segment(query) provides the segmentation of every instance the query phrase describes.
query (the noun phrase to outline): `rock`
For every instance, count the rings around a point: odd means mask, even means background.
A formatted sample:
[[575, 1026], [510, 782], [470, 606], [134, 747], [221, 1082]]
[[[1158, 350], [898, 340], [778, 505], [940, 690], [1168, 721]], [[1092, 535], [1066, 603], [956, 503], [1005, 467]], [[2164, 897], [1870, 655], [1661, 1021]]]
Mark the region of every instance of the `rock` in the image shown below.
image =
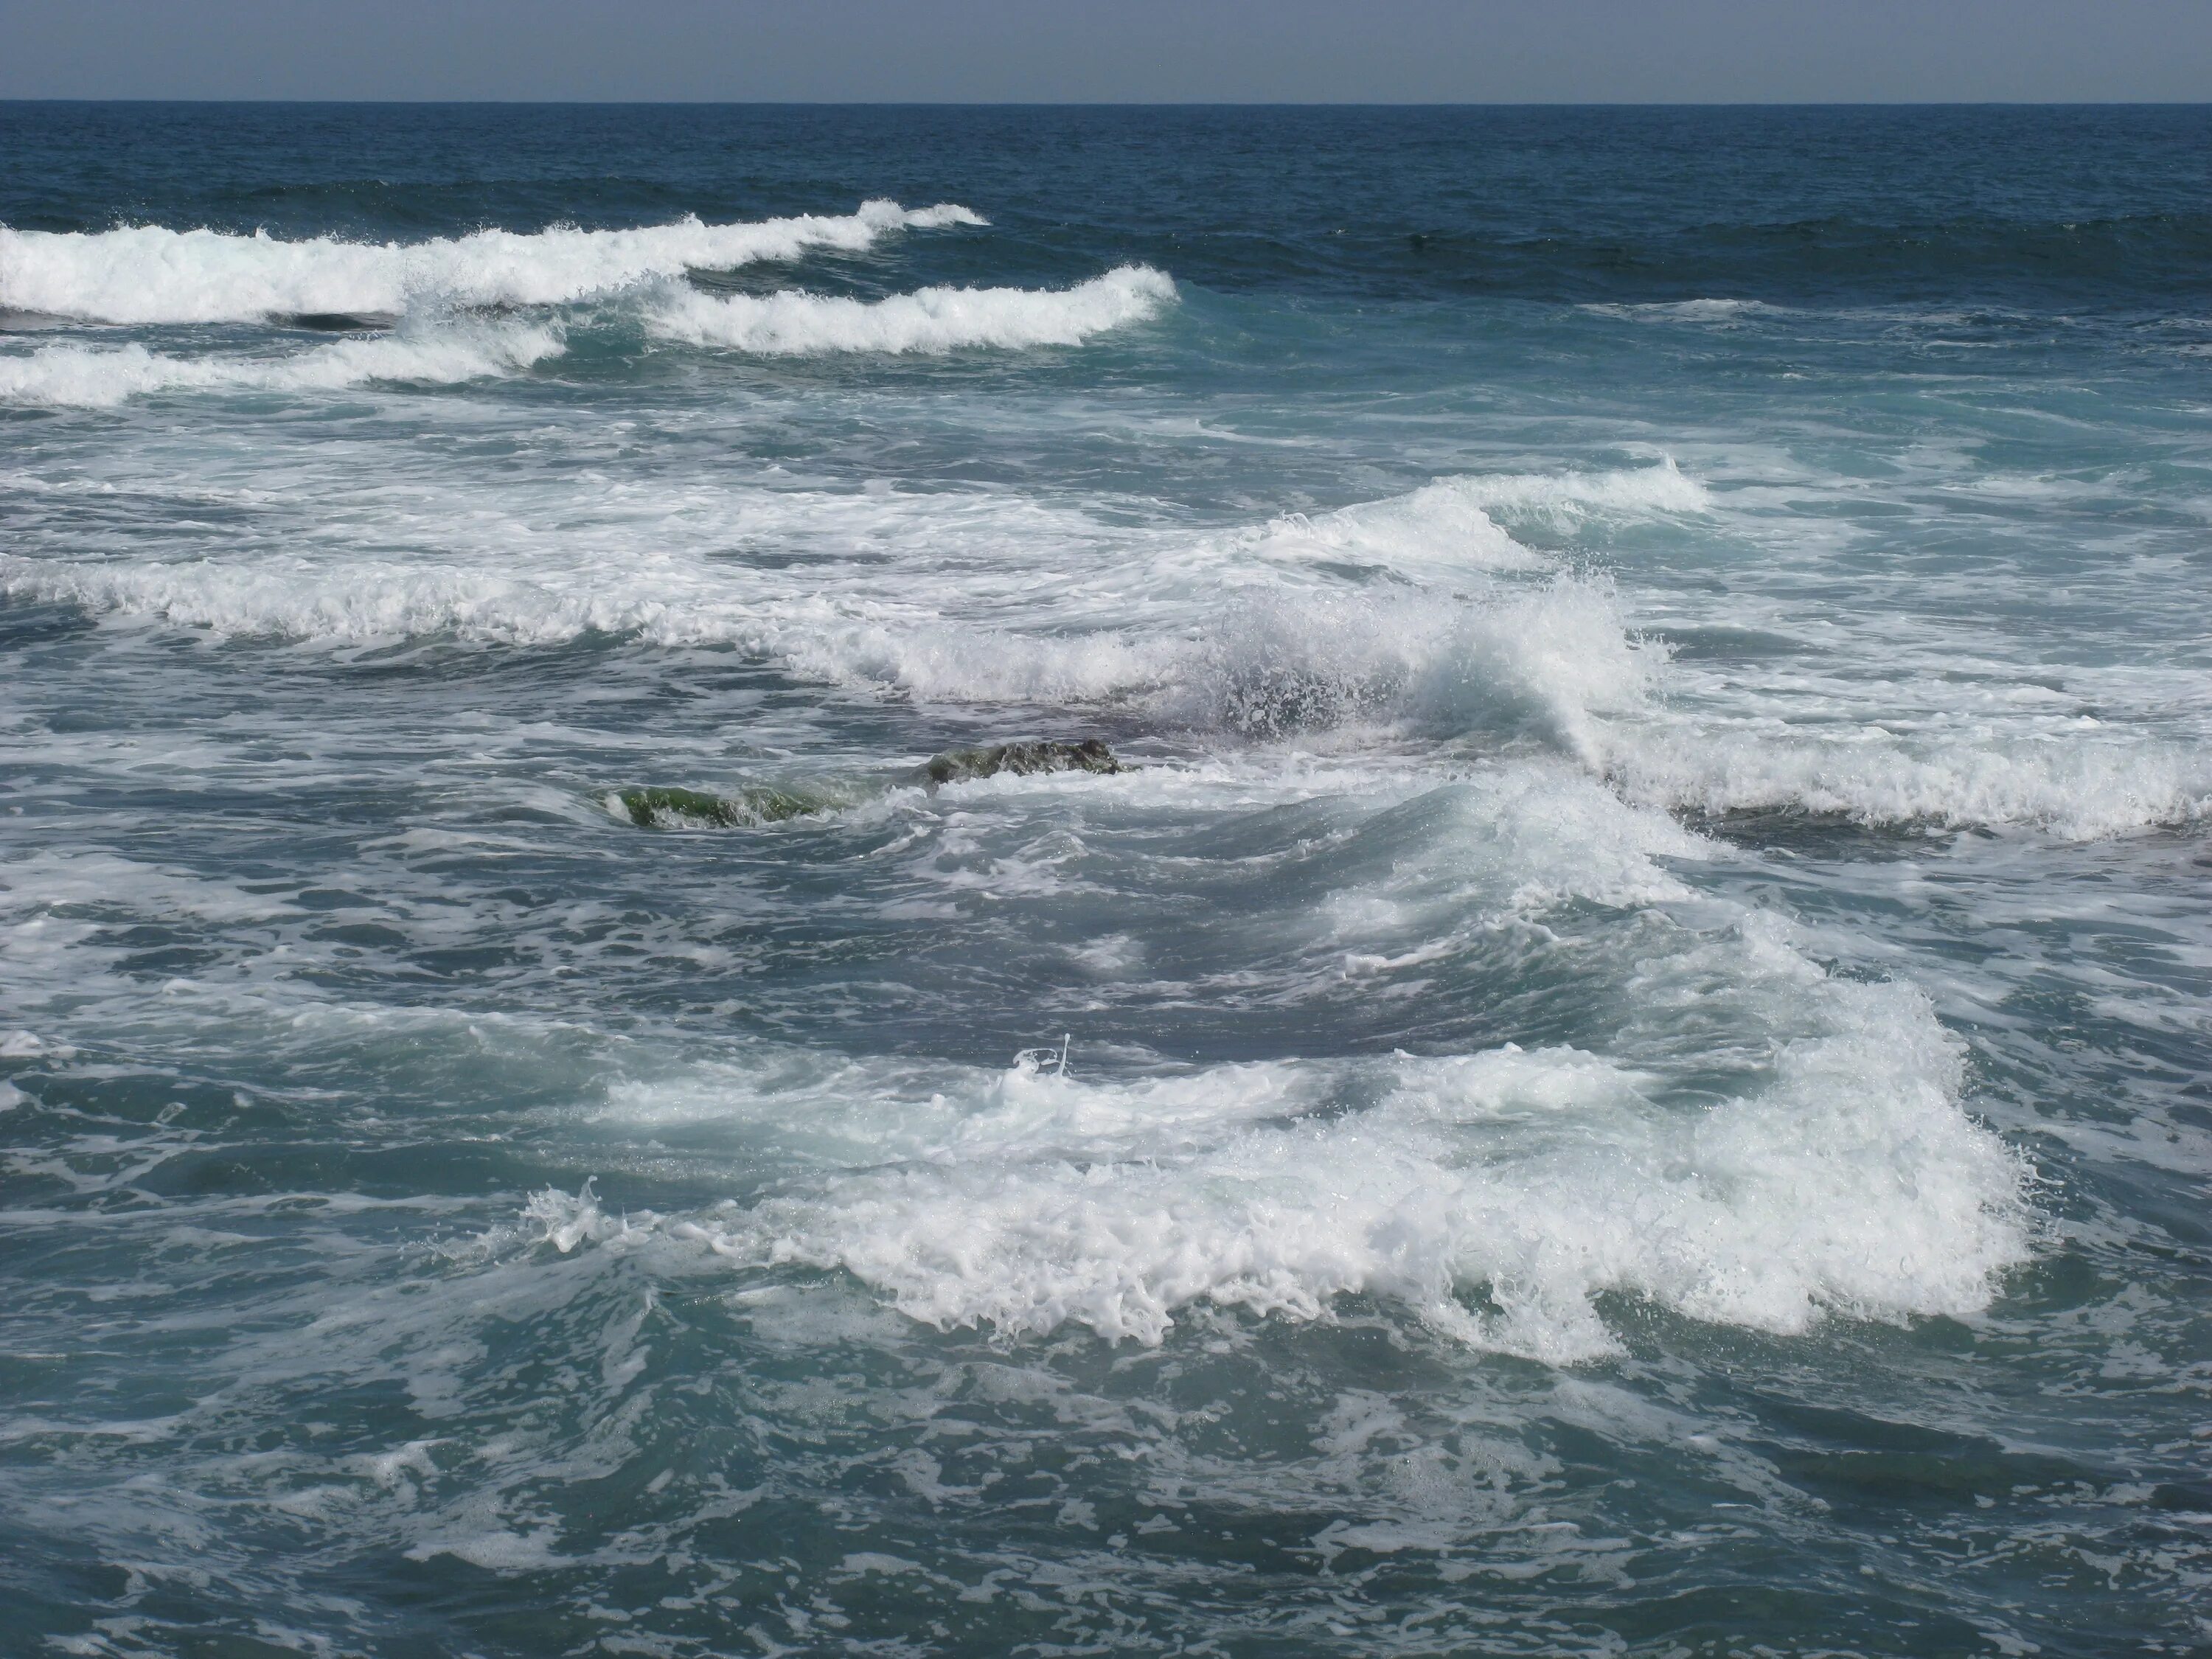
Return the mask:
[[[676, 787], [632, 787], [609, 793], [605, 799], [608, 810], [640, 827], [662, 829], [749, 828], [837, 810], [858, 804], [870, 791], [805, 793], [764, 785], [747, 785], [726, 795]], [[1054, 740], [1027, 740], [984, 748], [952, 750], [935, 757], [910, 780], [931, 787], [988, 778], [1004, 772], [1021, 775], [1065, 771], [1111, 774], [1133, 769], [1119, 760], [1103, 741], [1095, 738], [1073, 743]]]
[[634, 824], [647, 828], [751, 827], [828, 810], [836, 804], [764, 786], [747, 786], [729, 798], [686, 788], [659, 787], [635, 787], [615, 792], [607, 798], [610, 809], [624, 811]]
[[317, 332], [354, 332], [387, 331], [397, 326], [399, 319], [393, 313], [300, 313], [282, 315], [273, 319], [283, 325]]
[[923, 770], [929, 783], [937, 785], [982, 779], [1004, 772], [1021, 775], [1071, 770], [1109, 775], [1132, 769], [1119, 760], [1103, 741], [1094, 738], [1074, 743], [1049, 740], [1023, 741], [986, 748], [951, 750], [933, 758]]

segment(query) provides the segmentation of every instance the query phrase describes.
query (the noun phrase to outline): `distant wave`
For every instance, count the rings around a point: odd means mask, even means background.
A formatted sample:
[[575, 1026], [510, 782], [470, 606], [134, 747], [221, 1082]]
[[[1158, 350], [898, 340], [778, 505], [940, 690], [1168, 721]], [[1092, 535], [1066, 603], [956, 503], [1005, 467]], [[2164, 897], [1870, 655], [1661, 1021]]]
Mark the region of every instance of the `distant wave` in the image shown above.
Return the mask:
[[135, 396], [203, 391], [325, 391], [376, 382], [453, 384], [515, 372], [564, 350], [560, 331], [542, 326], [443, 327], [369, 339], [349, 339], [283, 357], [223, 358], [186, 357], [153, 352], [136, 343], [110, 349], [67, 343], [46, 346], [21, 357], [0, 357], [0, 404], [98, 408], [115, 406]]
[[932, 354], [972, 347], [1017, 348], [1078, 344], [1094, 335], [1154, 317], [1176, 300], [1172, 279], [1149, 266], [1127, 265], [1070, 289], [1059, 290], [935, 287], [871, 302], [791, 291], [764, 296], [713, 296], [686, 287], [659, 298], [647, 311], [647, 328], [660, 337], [759, 354], [788, 356], [833, 353]]
[[465, 306], [559, 304], [607, 293], [649, 279], [793, 258], [816, 248], [860, 251], [894, 231], [987, 222], [965, 207], [945, 204], [911, 211], [890, 200], [870, 200], [848, 216], [805, 216], [713, 226], [692, 217], [668, 225], [620, 231], [556, 228], [531, 234], [495, 229], [411, 244], [349, 242], [325, 236], [300, 240], [147, 226], [86, 234], [0, 229], [0, 307], [116, 325], [246, 321], [293, 314], [394, 314], [425, 300]]

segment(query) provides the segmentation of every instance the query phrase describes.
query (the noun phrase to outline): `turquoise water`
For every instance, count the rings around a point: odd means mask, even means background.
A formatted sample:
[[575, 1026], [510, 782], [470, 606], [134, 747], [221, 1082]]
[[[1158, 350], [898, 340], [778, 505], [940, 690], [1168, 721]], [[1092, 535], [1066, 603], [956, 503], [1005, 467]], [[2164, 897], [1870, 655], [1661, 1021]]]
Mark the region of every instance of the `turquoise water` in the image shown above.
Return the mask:
[[[5, 1651], [108, 1654], [2182, 1653], [2211, 1644], [2212, 708], [2212, 115], [2202, 110], [1503, 111], [740, 110], [10, 105], [0, 119], [0, 1575]], [[1023, 740], [1105, 743], [1123, 767], [930, 778], [933, 757]], [[723, 803], [635, 819], [623, 790]]]

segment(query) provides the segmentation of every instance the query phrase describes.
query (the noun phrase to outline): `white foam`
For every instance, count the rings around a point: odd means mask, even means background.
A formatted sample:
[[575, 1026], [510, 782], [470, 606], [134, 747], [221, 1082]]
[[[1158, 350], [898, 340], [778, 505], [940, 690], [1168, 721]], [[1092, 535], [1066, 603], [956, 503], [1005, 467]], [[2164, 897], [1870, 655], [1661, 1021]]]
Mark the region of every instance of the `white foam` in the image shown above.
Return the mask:
[[465, 306], [559, 304], [613, 292], [647, 280], [798, 257], [811, 249], [861, 250], [898, 229], [984, 224], [979, 216], [953, 204], [909, 211], [888, 200], [871, 200], [850, 216], [806, 216], [713, 226], [690, 217], [672, 224], [622, 231], [554, 228], [533, 234], [493, 230], [410, 244], [348, 242], [325, 237], [296, 240], [144, 226], [89, 234], [0, 229], [0, 307], [82, 319], [131, 325], [245, 321], [289, 314], [397, 314], [424, 301]]
[[[1803, 811], [1876, 823], [2013, 824], [2080, 836], [2212, 819], [2212, 750], [2191, 737], [2204, 718], [2172, 681], [2068, 674], [2063, 695], [1992, 659], [1964, 684], [1923, 662], [1938, 641], [1893, 642], [1910, 660], [1867, 665], [1841, 649], [1782, 672], [1678, 664], [1638, 634], [1614, 585], [1551, 563], [1510, 538], [1495, 514], [1679, 514], [1707, 510], [1704, 487], [1664, 464], [1604, 471], [1449, 477], [1400, 496], [1220, 532], [1119, 523], [1075, 506], [992, 491], [870, 492], [681, 483], [643, 499], [579, 478], [533, 500], [529, 514], [486, 515], [467, 494], [400, 484], [408, 521], [439, 528], [418, 556], [392, 547], [391, 495], [326, 497], [312, 544], [289, 538], [207, 562], [146, 563], [132, 544], [111, 559], [0, 556], [0, 585], [11, 592], [234, 635], [357, 643], [436, 636], [538, 647], [599, 631], [663, 647], [731, 647], [813, 682], [952, 704], [1119, 707], [1165, 726], [1224, 729], [1263, 738], [1365, 722], [1425, 735], [1523, 741], [1567, 755], [1638, 803], [1703, 811]], [[799, 568], [756, 567], [710, 556], [737, 544], [797, 548], [817, 556]], [[1779, 626], [1740, 605], [1717, 620]], [[2117, 713], [2101, 723], [2076, 717], [2088, 703]], [[318, 374], [370, 366], [351, 355]]]
[[647, 308], [647, 329], [660, 337], [762, 355], [795, 356], [823, 353], [940, 354], [974, 346], [1007, 349], [1078, 344], [1099, 333], [1151, 319], [1176, 300], [1174, 283], [1165, 275], [1149, 267], [1130, 264], [1066, 290], [933, 287], [871, 302], [791, 291], [764, 296], [713, 296], [685, 286], [660, 295]]
[[1589, 760], [1599, 752], [1594, 719], [1601, 710], [1641, 707], [1665, 655], [1628, 634], [1609, 582], [1562, 572], [1540, 586], [1504, 586], [1456, 602], [1428, 593], [1256, 592], [1213, 623], [1192, 649], [1165, 703], [1186, 717], [1258, 734], [1356, 719], [1402, 720], [1453, 734], [1475, 730], [1527, 732]]
[[2203, 746], [2139, 738], [2125, 732], [2020, 739], [1996, 734], [1914, 744], [1882, 732], [1854, 742], [1814, 732], [1771, 730], [1755, 738], [1678, 727], [1629, 729], [1607, 735], [1601, 765], [1632, 799], [1708, 812], [1793, 811], [1842, 817], [1871, 825], [1932, 823], [1952, 827], [2017, 825], [2082, 839], [2212, 820], [2212, 755]]
[[1164, 719], [1262, 735], [1358, 719], [1410, 720], [1431, 729], [1524, 732], [1589, 759], [1597, 752], [1593, 719], [1604, 709], [1639, 704], [1663, 655], [1630, 637], [1607, 583], [1571, 574], [1460, 602], [1392, 593], [1255, 592], [1221, 597], [1171, 632], [1121, 629], [1037, 633], [862, 596], [742, 597], [707, 586], [696, 572], [568, 570], [532, 580], [467, 569], [361, 562], [335, 569], [222, 563], [122, 565], [0, 558], [0, 590], [234, 634], [362, 642], [441, 634], [507, 644], [559, 644], [590, 631], [632, 635], [654, 644], [730, 646], [823, 684], [891, 689], [932, 702], [986, 703], [1149, 702]]
[[[847, 1270], [919, 1320], [1034, 1335], [1073, 1322], [1111, 1338], [1158, 1343], [1194, 1304], [1322, 1320], [1347, 1295], [1383, 1297], [1468, 1343], [1564, 1364], [1617, 1350], [1600, 1298], [1626, 1293], [1711, 1322], [1796, 1334], [1830, 1313], [1893, 1320], [1977, 1312], [2029, 1245], [2018, 1166], [1960, 1108], [1960, 1050], [1913, 988], [1830, 978], [1772, 918], [1740, 912], [1731, 932], [1698, 935], [1651, 915], [1624, 979], [1633, 1011], [1609, 1051], [1505, 1046], [1466, 1055], [1281, 1060], [1121, 1078], [1097, 1075], [1079, 1029], [1067, 1070], [1033, 1053], [1002, 1073], [916, 1060], [768, 1054], [616, 1091], [604, 1111], [634, 1133], [708, 1133], [736, 1141], [742, 1166], [776, 1170], [766, 1197], [684, 1218], [613, 1216], [584, 1196], [540, 1195], [530, 1235], [561, 1249], [687, 1242], [755, 1269], [792, 1264]], [[1516, 910], [1534, 924], [1560, 902], [1698, 907], [1666, 863], [1711, 848], [1556, 760], [1481, 770], [1458, 784], [1412, 791], [1346, 762], [1326, 788], [1354, 809], [1330, 852], [1334, 900], [1293, 922], [1302, 957], [1338, 944], [1480, 947]], [[1255, 795], [1252, 762], [1085, 781], [1091, 798], [1157, 793], [1178, 816]], [[993, 780], [988, 791], [1053, 787], [1054, 780]]]
[[[1362, 869], [1358, 844], [1340, 848], [1333, 857], [1347, 878], [1318, 911], [1334, 944], [1401, 946], [1416, 961], [1462, 945], [1465, 928], [1488, 929], [1504, 915], [1536, 914], [1570, 899], [1630, 909], [1685, 900], [1692, 895], [1674, 866], [1709, 860], [1714, 845], [1662, 813], [1638, 809], [1565, 762], [1533, 758], [1476, 770], [1416, 795], [1431, 840], [1423, 848], [1384, 842], [1381, 868]], [[1366, 801], [1389, 799], [1389, 771], [1377, 765], [1370, 777], [1347, 776], [1334, 787], [1312, 779], [1306, 788], [1342, 787]], [[1370, 958], [1365, 972], [1399, 965]], [[1411, 776], [1425, 785], [1432, 775], [1425, 765]]]
[[1670, 457], [1651, 465], [1600, 471], [1464, 475], [1445, 477], [1403, 495], [1319, 514], [1285, 515], [1228, 544], [1238, 554], [1275, 560], [1369, 562], [1400, 574], [1443, 582], [1471, 571], [1541, 569], [1553, 561], [1513, 538], [1498, 518], [1539, 518], [1569, 526], [1597, 514], [1631, 517], [1703, 514], [1711, 510], [1711, 495], [1702, 483], [1683, 474]]
[[266, 636], [355, 644], [445, 635], [482, 642], [529, 646], [562, 644], [592, 631], [633, 637], [659, 647], [728, 646], [821, 683], [894, 689], [939, 701], [1079, 702], [1161, 684], [1180, 659], [1176, 647], [1107, 633], [1074, 637], [1026, 636], [860, 598], [780, 595], [753, 599], [710, 589], [678, 572], [656, 583], [649, 569], [597, 581], [589, 572], [544, 572], [534, 580], [458, 568], [362, 562], [335, 568], [228, 563], [111, 565], [0, 558], [0, 591], [240, 636]]
[[[939, 1165], [1003, 1154], [1027, 1158], [1142, 1156], [1192, 1150], [1218, 1138], [1226, 1127], [1302, 1116], [1324, 1104], [1333, 1079], [1329, 1067], [1277, 1061], [1231, 1065], [1194, 1074], [1139, 1079], [1109, 1088], [1073, 1088], [1054, 1060], [1027, 1054], [1006, 1071], [963, 1073], [947, 1091], [943, 1073], [927, 1066], [793, 1054], [706, 1068], [680, 1079], [624, 1085], [611, 1091], [604, 1120], [659, 1133], [686, 1124], [768, 1127], [817, 1160], [864, 1168], [913, 1158]], [[611, 1222], [575, 1219], [585, 1212], [561, 1194], [541, 1195], [525, 1214], [564, 1251], [581, 1239], [604, 1237]], [[1073, 1061], [1079, 1073], [1089, 1058], [1079, 1046]]]
[[42, 850], [0, 862], [0, 915], [13, 921], [60, 907], [101, 909], [117, 906], [137, 917], [182, 915], [216, 922], [266, 919], [292, 914], [294, 907], [286, 901], [250, 892], [234, 883], [144, 864], [97, 850]]
[[564, 351], [561, 332], [542, 326], [476, 326], [457, 324], [419, 328], [382, 337], [349, 339], [281, 357], [190, 357], [150, 351], [137, 343], [108, 349], [67, 342], [42, 347], [24, 356], [0, 356], [0, 403], [36, 406], [101, 408], [118, 406], [133, 397], [205, 392], [306, 392], [337, 390], [379, 382], [428, 385], [453, 384], [515, 373]]
[[1402, 495], [1319, 514], [1286, 515], [1233, 539], [1235, 551], [1274, 561], [1361, 562], [1401, 573], [1444, 578], [1469, 571], [1532, 569], [1549, 564], [1543, 556], [1517, 542], [1491, 518], [1465, 479], [1442, 480]]
[[[1932, 704], [1917, 732], [1722, 715], [1742, 699], [1723, 686], [1683, 703], [1665, 650], [1636, 635], [1613, 585], [1570, 570], [1535, 582], [1494, 568], [1515, 561], [1514, 544], [1452, 496], [1431, 520], [1421, 492], [1328, 520], [1285, 522], [1198, 545], [1155, 532], [1119, 538], [1087, 520], [958, 497], [768, 501], [779, 538], [804, 537], [811, 514], [848, 545], [932, 546], [933, 568], [920, 577], [903, 562], [798, 576], [715, 565], [665, 550], [616, 560], [585, 530], [542, 550], [507, 531], [501, 574], [483, 562], [410, 562], [354, 555], [319, 564], [270, 558], [164, 564], [0, 556], [0, 589], [218, 633], [358, 644], [439, 635], [520, 646], [560, 644], [595, 630], [663, 647], [728, 647], [814, 682], [951, 704], [1122, 707], [1168, 726], [1221, 729], [1263, 738], [1365, 722], [1437, 736], [1528, 741], [1567, 755], [1638, 803], [1701, 811], [1798, 811], [1880, 824], [2018, 825], [2075, 837], [2212, 820], [2212, 755], [2202, 743], [2146, 736], [2131, 721], [2087, 726], [2032, 704], [1948, 720]], [[1028, 564], [998, 561], [1039, 538], [1058, 548], [1093, 544], [1084, 581], [1035, 586]], [[1388, 559], [1463, 590], [1345, 581], [1316, 567], [1354, 558]], [[1114, 621], [1116, 592], [1145, 594], [1147, 604]], [[1850, 690], [1820, 687], [1823, 708]]]
[[[1649, 1076], [1602, 1056], [1563, 1048], [1318, 1066], [1231, 1067], [1163, 1084], [1097, 1083], [1030, 1069], [977, 1087], [966, 1120], [976, 1127], [902, 1164], [836, 1179], [812, 1194], [776, 1197], [736, 1215], [677, 1224], [672, 1231], [744, 1263], [846, 1268], [921, 1321], [1032, 1334], [1079, 1322], [1110, 1338], [1159, 1342], [1182, 1309], [1200, 1301], [1300, 1319], [1326, 1318], [1338, 1297], [1366, 1293], [1404, 1303], [1437, 1327], [1475, 1344], [1565, 1364], [1618, 1349], [1594, 1301], [1607, 1291], [1643, 1296], [1699, 1319], [1796, 1334], [1829, 1311], [1887, 1319], [1978, 1311], [2027, 1245], [2017, 1168], [2002, 1145], [1960, 1111], [1957, 1048], [1914, 991], [1830, 981], [1770, 932], [1754, 925], [1732, 946], [1727, 969], [1710, 952], [1672, 965], [1684, 986], [1717, 971], [1808, 1033], [1782, 1043], [1765, 1085], [1708, 1111], [1664, 1103]], [[1163, 1109], [1170, 1133], [1157, 1143], [1128, 1130]], [[1302, 1111], [1318, 1093], [1350, 1109]], [[562, 1221], [580, 1238], [611, 1223]]]
[[1447, 481], [1454, 491], [1492, 513], [1534, 513], [1571, 520], [1595, 512], [1630, 515], [1706, 514], [1714, 508], [1713, 495], [1703, 483], [1683, 473], [1672, 457], [1662, 455], [1653, 465], [1624, 468], [1540, 473], [1470, 475]]

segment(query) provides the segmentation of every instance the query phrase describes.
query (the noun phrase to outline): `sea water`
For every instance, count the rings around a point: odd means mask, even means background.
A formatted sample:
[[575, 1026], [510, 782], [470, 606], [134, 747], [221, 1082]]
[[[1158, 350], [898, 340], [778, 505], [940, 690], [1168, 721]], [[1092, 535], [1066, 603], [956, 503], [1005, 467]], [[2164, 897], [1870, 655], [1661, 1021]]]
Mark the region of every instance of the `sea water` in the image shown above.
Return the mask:
[[[2212, 118], [2203, 110], [1448, 111], [15, 106], [0, 130], [0, 1649], [29, 1654], [2179, 1654], [2212, 1644]], [[1022, 740], [1107, 744], [1122, 770], [1018, 770], [932, 780], [932, 757]], [[696, 791], [711, 811], [630, 811], [637, 788]]]

